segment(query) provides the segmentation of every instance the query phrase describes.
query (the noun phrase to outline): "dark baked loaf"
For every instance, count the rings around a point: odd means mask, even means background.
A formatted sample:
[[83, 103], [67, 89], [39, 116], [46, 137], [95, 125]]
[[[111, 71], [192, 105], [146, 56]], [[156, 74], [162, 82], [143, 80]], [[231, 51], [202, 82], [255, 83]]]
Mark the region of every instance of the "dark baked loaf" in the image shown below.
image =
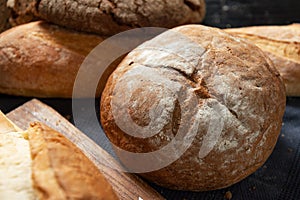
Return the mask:
[[43, 19], [50, 22], [77, 30], [97, 33], [103, 35], [111, 35], [128, 29], [142, 27], [164, 27], [168, 28], [188, 23], [197, 23], [201, 22], [205, 14], [205, 4], [204, 0], [174, 0], [170, 1], [164, 0], [139, 1], [133, 0], [123, 0], [119, 1], [115, 0], [109, 0], [101, 1], [97, 0], [81, 1], [68, 0], [66, 1], [44, 0], [14, 0], [15, 4], [20, 6], [15, 7], [14, 12], [18, 15], [22, 16], [25, 12], [27, 16], [31, 14], [30, 13]]
[[9, 8], [10, 12], [9, 21], [12, 26], [15, 26], [27, 23], [38, 20], [38, 19], [32, 11], [35, 10], [35, 6], [36, 4], [31, 0], [7, 0], [7, 7]]
[[[198, 25], [188, 25], [172, 29], [141, 45], [127, 55], [110, 77], [107, 83], [101, 99], [101, 121], [106, 134], [115, 146], [116, 151], [124, 165], [134, 172], [140, 172], [143, 177], [159, 185], [174, 189], [201, 191], [210, 190], [227, 187], [243, 179], [259, 168], [267, 159], [275, 146], [281, 127], [282, 119], [285, 108], [285, 90], [283, 82], [278, 72], [273, 66], [268, 57], [257, 47], [243, 40], [230, 35], [221, 30]], [[144, 156], [151, 153], [152, 157], [148, 160], [139, 159], [138, 154]]]
[[10, 14], [9, 10], [7, 6], [7, 0], [0, 0], [0, 33], [6, 30], [6, 29], [10, 28], [9, 20]]

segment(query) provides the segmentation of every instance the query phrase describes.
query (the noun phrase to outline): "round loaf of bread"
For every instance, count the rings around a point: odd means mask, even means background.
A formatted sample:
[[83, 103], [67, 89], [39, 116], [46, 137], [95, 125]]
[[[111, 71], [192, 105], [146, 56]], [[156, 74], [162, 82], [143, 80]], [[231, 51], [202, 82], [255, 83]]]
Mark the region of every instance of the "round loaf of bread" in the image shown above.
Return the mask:
[[173, 189], [203, 191], [227, 187], [243, 179], [255, 171], [267, 160], [275, 145], [282, 126], [282, 119], [285, 108], [285, 90], [283, 82], [279, 74], [270, 61], [259, 48], [243, 40], [230, 35], [218, 29], [197, 25], [186, 25], [169, 30], [149, 41], [144, 43], [128, 54], [108, 80], [101, 99], [101, 122], [105, 132], [112, 143], [119, 158], [129, 171], [139, 173], [147, 179], [159, 185]]

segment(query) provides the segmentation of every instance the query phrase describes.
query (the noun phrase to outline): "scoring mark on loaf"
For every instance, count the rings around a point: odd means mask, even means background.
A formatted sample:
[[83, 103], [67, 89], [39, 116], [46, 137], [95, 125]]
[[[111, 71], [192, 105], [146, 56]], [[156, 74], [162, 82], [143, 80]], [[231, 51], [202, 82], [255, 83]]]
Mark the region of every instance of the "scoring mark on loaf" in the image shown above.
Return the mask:
[[[118, 81], [115, 86], [112, 97], [110, 102], [115, 122], [120, 129], [129, 135], [140, 138], [148, 138], [155, 135], [160, 137], [156, 139], [170, 140], [171, 138], [164, 135], [162, 130], [168, 123], [172, 123], [176, 103], [186, 109], [182, 110], [177, 133], [167, 145], [156, 151], [147, 153], [134, 153], [125, 151], [117, 147], [119, 155], [122, 155], [123, 161], [128, 168], [134, 172], [146, 172], [156, 170], [166, 166], [178, 159], [187, 149], [191, 144], [198, 130], [200, 119], [195, 115], [197, 111], [198, 100], [191, 87], [186, 87], [177, 81], [165, 78], [162, 71], [158, 70], [159, 68], [153, 68], [134, 63], [131, 69], [123, 74]], [[148, 94], [154, 91], [157, 95], [151, 98], [152, 105], [149, 111], [150, 122], [141, 126], [135, 123], [129, 114], [132, 107], [140, 110], [144, 102], [135, 102], [132, 98], [134, 91], [139, 90], [143, 88]], [[164, 73], [169, 70], [163, 69]], [[143, 93], [139, 95], [147, 95]], [[139, 97], [138, 100], [143, 100]], [[155, 138], [152, 142], [155, 142]], [[140, 105], [140, 107], [135, 106]]]
[[[154, 70], [150, 68], [136, 64], [134, 64], [132, 69], [124, 74], [124, 76], [119, 79], [114, 89], [113, 96], [111, 103], [112, 112], [118, 127], [126, 133], [136, 137], [147, 138], [156, 134], [171, 120], [171, 114], [174, 109], [177, 94], [182, 86], [178, 83], [165, 79]], [[147, 93], [156, 92], [156, 97], [151, 98], [152, 104], [149, 113], [150, 122], [147, 122], [147, 125], [141, 126], [137, 125], [132, 119], [128, 112], [128, 108], [138, 109], [137, 104], [143, 105], [143, 102], [135, 102], [142, 99], [131, 99], [136, 90], [140, 90], [140, 86], [148, 88], [147, 90], [143, 90], [141, 94], [147, 96]]]
[[[143, 130], [136, 126], [126, 111], [122, 113], [122, 116], [127, 116], [119, 120], [115, 106], [119, 110], [130, 107], [134, 109], [137, 104], [134, 100], [129, 107], [127, 103], [115, 104], [114, 101], [117, 97], [112, 99], [111, 103], [113, 115], [117, 118], [116, 121], [120, 121], [119, 127], [125, 132], [135, 136], [145, 138], [157, 134], [171, 119], [175, 101], [174, 94], [178, 92], [182, 86], [181, 82], [175, 79], [171, 80], [163, 74], [157, 76], [158, 68], [162, 68], [175, 71], [187, 79], [195, 85], [197, 84], [200, 86], [192, 91], [197, 95], [206, 90], [199, 87], [204, 87], [203, 81], [198, 81], [199, 76], [195, 76], [196, 68], [201, 59], [201, 56], [205, 54], [206, 50], [202, 47], [185, 36], [172, 31], [168, 31], [148, 42], [145, 42], [128, 55], [135, 58], [134, 61], [130, 61], [128, 65], [132, 68], [124, 74], [118, 81], [113, 93], [117, 95], [121, 94], [120, 99], [125, 98], [125, 102], [132, 97], [132, 94], [141, 87], [147, 87], [147, 91], [143, 91], [140, 95], [152, 96], [153, 90], [157, 90], [157, 98], [153, 100], [153, 106], [160, 98], [158, 105], [164, 105], [157, 110], [153, 112], [153, 108], [149, 110], [150, 122], [144, 123]], [[164, 37], [164, 40], [156, 43], [156, 40], [161, 40], [160, 37]], [[160, 91], [158, 90], [157, 83], [161, 83], [160, 87]], [[174, 36], [178, 37], [178, 40], [172, 41]], [[208, 92], [206, 94], [201, 96], [209, 97]], [[160, 124], [151, 123], [154, 120]], [[135, 109], [140, 109], [144, 106], [141, 106]], [[145, 117], [143, 117], [142, 121], [146, 121]], [[159, 92], [163, 90], [167, 90], [162, 93]], [[152, 61], [155, 56], [155, 62]], [[139, 105], [144, 104], [141, 101]], [[131, 108], [129, 112], [133, 113]], [[185, 48], [177, 48], [181, 46]], [[174, 59], [176, 59], [176, 63], [174, 63]], [[129, 91], [125, 93], [121, 91]], [[131, 124], [134, 128], [130, 128]], [[151, 135], [148, 131], [152, 131]], [[165, 109], [165, 112], [160, 111]], [[150, 116], [152, 112], [153, 117]]]

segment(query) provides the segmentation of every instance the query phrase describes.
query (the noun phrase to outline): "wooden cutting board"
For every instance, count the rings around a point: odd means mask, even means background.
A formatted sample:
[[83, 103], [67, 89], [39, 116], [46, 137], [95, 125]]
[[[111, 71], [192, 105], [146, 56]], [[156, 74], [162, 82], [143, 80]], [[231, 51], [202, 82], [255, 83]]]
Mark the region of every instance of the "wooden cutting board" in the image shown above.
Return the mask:
[[[135, 175], [123, 172], [115, 169], [122, 169], [113, 158], [109, 154], [90, 139], [83, 133], [76, 128], [71, 123], [50, 107], [35, 99], [34, 99], [7, 114], [7, 116], [11, 121], [24, 130], [28, 128], [30, 122], [38, 121], [44, 123], [63, 134], [75, 144], [91, 159], [112, 185], [120, 199], [129, 200], [159, 200], [164, 198], [138, 177]], [[114, 169], [106, 166], [114, 166]]]

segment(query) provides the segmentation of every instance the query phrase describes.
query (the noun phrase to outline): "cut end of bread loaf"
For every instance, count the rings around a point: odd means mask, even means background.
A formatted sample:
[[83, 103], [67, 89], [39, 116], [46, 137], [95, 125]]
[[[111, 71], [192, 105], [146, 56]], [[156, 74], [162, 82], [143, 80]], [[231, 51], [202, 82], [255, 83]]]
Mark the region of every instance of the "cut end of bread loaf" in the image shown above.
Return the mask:
[[32, 167], [31, 169], [32, 162], [30, 154], [30, 149], [28, 140], [19, 132], [13, 132], [11, 133], [0, 133], [0, 199], [7, 200], [21, 200], [19, 199], [28, 200], [36, 200], [35, 192], [32, 186], [33, 185], [32, 176], [31, 178], [32, 171]]
[[69, 199], [88, 200], [114, 200], [118, 199], [112, 188], [96, 166], [71, 142], [60, 133], [40, 123], [36, 122], [30, 124], [30, 128], [26, 131], [22, 131], [8, 119], [0, 111], [0, 200], [43, 200], [54, 199], [65, 200]]

